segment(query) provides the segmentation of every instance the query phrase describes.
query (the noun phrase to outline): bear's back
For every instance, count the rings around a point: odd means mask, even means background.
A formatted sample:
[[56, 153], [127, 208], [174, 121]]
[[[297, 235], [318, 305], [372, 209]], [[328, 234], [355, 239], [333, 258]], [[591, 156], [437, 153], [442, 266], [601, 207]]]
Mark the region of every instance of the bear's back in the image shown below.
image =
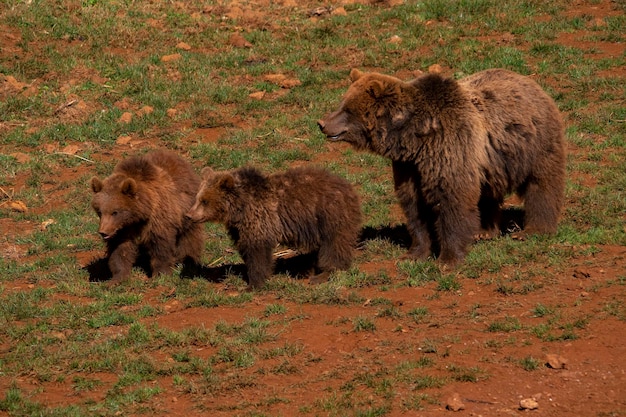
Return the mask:
[[194, 197], [200, 185], [200, 177], [195, 173], [191, 164], [172, 151], [164, 150], [156, 150], [148, 153], [144, 155], [131, 157], [120, 162], [115, 168], [115, 172], [124, 174], [146, 185], [150, 184], [151, 188], [170, 188], [178, 194]]
[[460, 80], [459, 84], [468, 90], [474, 104], [488, 121], [512, 124], [519, 123], [533, 124], [537, 126], [552, 129], [562, 129], [562, 119], [554, 100], [531, 78], [503, 69], [489, 69], [472, 75]]
[[472, 98], [472, 102], [482, 115], [483, 123], [488, 133], [489, 173], [490, 181], [500, 197], [509, 192], [513, 191], [528, 180], [529, 176], [548, 175], [563, 177], [565, 167], [565, 142], [563, 121], [555, 102], [536, 82], [525, 76], [503, 69], [490, 69], [472, 75], [459, 81], [460, 85], [467, 89]]
[[[355, 199], [357, 196], [349, 182], [339, 176], [335, 175], [324, 169], [312, 166], [305, 166], [301, 167], [291, 168], [284, 172], [275, 174], [269, 177], [272, 184], [272, 188], [282, 194], [290, 194], [293, 199], [297, 199], [301, 201], [310, 201], [313, 199], [326, 199], [326, 197], [344, 200]], [[338, 196], [332, 193], [344, 194]]]

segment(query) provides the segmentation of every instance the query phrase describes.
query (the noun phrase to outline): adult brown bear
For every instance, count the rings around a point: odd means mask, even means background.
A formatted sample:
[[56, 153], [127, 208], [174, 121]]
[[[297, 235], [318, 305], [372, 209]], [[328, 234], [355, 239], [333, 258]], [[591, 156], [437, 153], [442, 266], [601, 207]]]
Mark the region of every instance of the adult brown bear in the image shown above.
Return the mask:
[[150, 260], [151, 274], [169, 273], [176, 263], [182, 262], [193, 269], [200, 261], [204, 244], [203, 227], [188, 220], [184, 215], [192, 205], [201, 180], [189, 163], [171, 151], [159, 150], [140, 156], [130, 157], [117, 164], [110, 176], [103, 180], [93, 176], [91, 186], [93, 192], [92, 207], [100, 218], [99, 232], [107, 246], [108, 263], [113, 283], [128, 279], [141, 251], [145, 251]]
[[317, 253], [317, 275], [311, 277], [311, 282], [321, 282], [327, 280], [331, 272], [337, 269], [347, 269], [351, 263], [361, 223], [360, 199], [353, 188], [346, 180], [325, 170], [312, 167], [293, 168], [284, 172], [267, 175], [252, 167], [245, 167], [229, 171], [216, 171], [208, 167], [202, 170], [202, 183], [195, 203], [188, 213], [190, 219], [197, 222], [217, 222], [225, 225], [246, 266], [250, 288], [260, 288], [273, 271], [272, 250], [280, 243], [307, 253]]
[[493, 234], [497, 232], [503, 200], [507, 194], [514, 192], [524, 199], [525, 225], [524, 233], [555, 233], [564, 198], [566, 156], [563, 121], [553, 100], [531, 79], [503, 69], [486, 70], [457, 81], [438, 74], [426, 73], [409, 82], [378, 73], [363, 73], [355, 69], [351, 73], [352, 83], [337, 110], [318, 122], [322, 132], [332, 141], [346, 141], [358, 149], [363, 149], [391, 158], [396, 194], [406, 216], [412, 244], [407, 257], [421, 260], [433, 254], [444, 264], [453, 266], [463, 260], [470, 244], [478, 233]]

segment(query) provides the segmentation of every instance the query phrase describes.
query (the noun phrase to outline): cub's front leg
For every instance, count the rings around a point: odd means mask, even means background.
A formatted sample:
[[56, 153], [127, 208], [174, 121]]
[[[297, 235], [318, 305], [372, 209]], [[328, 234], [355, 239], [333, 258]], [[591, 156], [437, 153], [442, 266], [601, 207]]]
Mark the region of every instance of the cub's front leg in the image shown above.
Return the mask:
[[112, 275], [110, 282], [112, 284], [116, 284], [128, 280], [131, 274], [132, 268], [138, 256], [138, 245], [132, 240], [127, 240], [109, 245], [108, 251], [109, 255], [108, 265]]
[[274, 265], [272, 255], [272, 250], [273, 246], [270, 244], [256, 244], [250, 245], [242, 244], [238, 245], [238, 250], [246, 266], [248, 280], [250, 288], [255, 289], [261, 288], [272, 273]]

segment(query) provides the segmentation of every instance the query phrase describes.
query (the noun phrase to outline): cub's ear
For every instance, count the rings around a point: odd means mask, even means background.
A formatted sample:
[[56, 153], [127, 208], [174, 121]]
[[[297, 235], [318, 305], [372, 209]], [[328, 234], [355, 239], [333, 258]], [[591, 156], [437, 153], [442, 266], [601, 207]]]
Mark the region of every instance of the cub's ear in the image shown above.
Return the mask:
[[218, 180], [217, 184], [220, 189], [227, 191], [231, 190], [235, 188], [236, 182], [235, 178], [230, 174], [225, 174]]
[[131, 178], [127, 178], [122, 182], [121, 187], [121, 192], [126, 195], [130, 197], [136, 196], [137, 192], [137, 184], [135, 180]]
[[352, 82], [354, 82], [358, 80], [363, 74], [361, 71], [355, 68], [353, 68], [350, 73], [350, 78]]
[[94, 176], [92, 178], [90, 183], [92, 191], [95, 193], [97, 193], [101, 191], [103, 187], [103, 183], [102, 182], [99, 178]]
[[201, 176], [203, 179], [207, 179], [214, 171], [211, 167], [206, 167], [201, 170]]

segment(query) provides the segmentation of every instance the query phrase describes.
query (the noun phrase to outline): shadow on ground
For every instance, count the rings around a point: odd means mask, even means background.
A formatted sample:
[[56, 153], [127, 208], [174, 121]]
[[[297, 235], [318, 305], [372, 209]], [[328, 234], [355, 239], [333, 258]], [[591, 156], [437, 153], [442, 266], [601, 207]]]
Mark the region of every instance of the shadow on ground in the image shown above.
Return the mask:
[[[211, 267], [185, 262], [180, 273], [181, 278], [202, 278], [212, 282], [222, 282], [230, 275], [240, 276], [247, 280], [246, 275], [246, 269], [244, 264], [227, 264]], [[411, 237], [404, 223], [392, 226], [388, 225], [376, 227], [368, 226], [363, 228], [359, 237], [358, 246], [362, 247], [368, 240], [386, 240], [407, 250], [411, 244]], [[295, 278], [302, 279], [307, 278], [315, 271], [316, 253], [300, 254], [286, 258], [277, 258], [275, 266], [275, 274], [287, 274]], [[523, 228], [524, 220], [524, 214], [522, 209], [518, 207], [508, 207], [503, 210], [500, 225], [501, 235], [513, 234]], [[105, 257], [94, 260], [84, 268], [89, 274], [89, 282], [105, 282], [113, 278]], [[135, 266], [150, 276], [149, 258], [142, 252]]]

